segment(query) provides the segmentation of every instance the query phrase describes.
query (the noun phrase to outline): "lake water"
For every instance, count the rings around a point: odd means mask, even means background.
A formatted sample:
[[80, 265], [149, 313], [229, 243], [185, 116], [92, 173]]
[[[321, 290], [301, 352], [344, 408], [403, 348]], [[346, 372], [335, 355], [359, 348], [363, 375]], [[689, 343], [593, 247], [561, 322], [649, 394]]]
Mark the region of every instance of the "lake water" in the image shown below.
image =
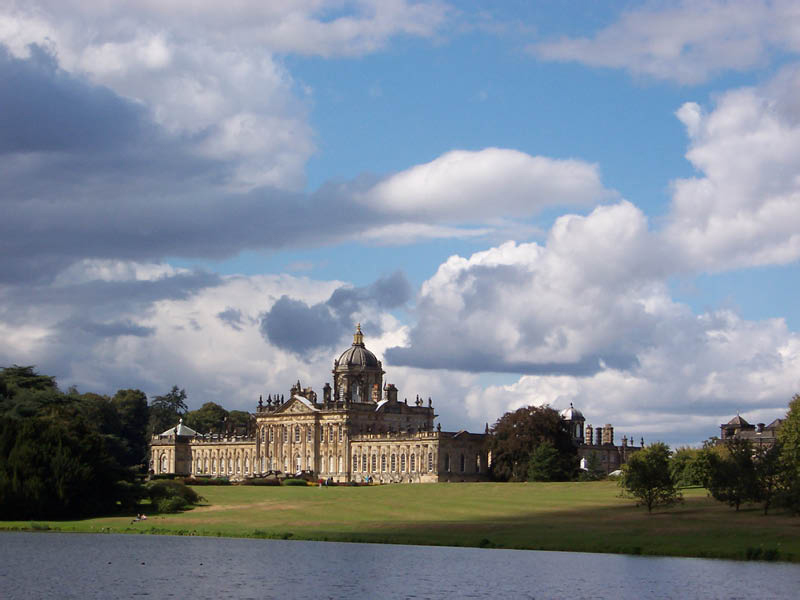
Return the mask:
[[443, 598], [600, 598], [641, 600], [671, 598], [798, 598], [799, 565], [715, 560], [509, 550], [164, 536], [93, 534], [19, 533], [0, 533], [0, 598], [94, 598], [111, 599], [136, 597], [209, 599], [236, 598], [436, 599]]

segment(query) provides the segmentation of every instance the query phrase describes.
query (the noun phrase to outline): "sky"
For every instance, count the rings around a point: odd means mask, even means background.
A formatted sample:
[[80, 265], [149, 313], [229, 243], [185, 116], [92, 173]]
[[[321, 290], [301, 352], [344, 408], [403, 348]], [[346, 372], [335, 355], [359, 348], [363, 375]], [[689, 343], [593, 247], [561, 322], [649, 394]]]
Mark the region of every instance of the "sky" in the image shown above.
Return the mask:
[[253, 410], [260, 395], [286, 394], [296, 380], [319, 391], [330, 379], [334, 358], [351, 345], [356, 322], [402, 398], [430, 397], [444, 429], [479, 431], [522, 405], [576, 406], [594, 426], [612, 423], [617, 435], [678, 445], [702, 443], [738, 412], [753, 424], [781, 417], [800, 385], [800, 6], [795, 1], [586, 2], [463, 2], [392, 0], [200, 1], [0, 0], [0, 365], [34, 365], [66, 387], [112, 395], [117, 389], [140, 388], [151, 397], [185, 387], [191, 409], [213, 400], [229, 409]]

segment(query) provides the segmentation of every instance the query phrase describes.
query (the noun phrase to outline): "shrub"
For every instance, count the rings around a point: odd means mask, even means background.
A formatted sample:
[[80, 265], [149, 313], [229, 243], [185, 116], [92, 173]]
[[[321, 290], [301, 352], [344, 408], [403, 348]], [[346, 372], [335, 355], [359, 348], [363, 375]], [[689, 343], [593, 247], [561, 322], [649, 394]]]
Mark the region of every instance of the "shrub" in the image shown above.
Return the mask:
[[274, 478], [256, 478], [243, 481], [240, 485], [265, 486], [279, 486], [280, 482], [278, 479], [273, 477]]
[[292, 486], [305, 486], [308, 484], [307, 483], [304, 479], [290, 478], [283, 481], [283, 485]]
[[184, 505], [195, 504], [199, 502], [201, 498], [197, 493], [185, 484], [181, 482], [173, 480], [158, 480], [149, 483], [147, 487], [148, 494], [152, 502], [161, 510], [160, 505], [161, 500], [172, 498], [182, 498]]
[[158, 499], [155, 504], [159, 513], [174, 513], [185, 509], [189, 504], [182, 496], [171, 496], [169, 497], [163, 497]]

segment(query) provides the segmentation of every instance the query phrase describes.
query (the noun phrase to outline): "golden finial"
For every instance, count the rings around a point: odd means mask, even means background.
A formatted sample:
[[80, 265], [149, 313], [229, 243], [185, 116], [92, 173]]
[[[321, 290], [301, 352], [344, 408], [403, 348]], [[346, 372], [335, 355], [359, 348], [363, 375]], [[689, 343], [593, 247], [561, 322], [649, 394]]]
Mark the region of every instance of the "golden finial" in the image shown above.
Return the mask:
[[363, 345], [363, 335], [361, 330], [360, 323], [359, 324], [358, 322], [356, 331], [354, 335], [354, 345]]

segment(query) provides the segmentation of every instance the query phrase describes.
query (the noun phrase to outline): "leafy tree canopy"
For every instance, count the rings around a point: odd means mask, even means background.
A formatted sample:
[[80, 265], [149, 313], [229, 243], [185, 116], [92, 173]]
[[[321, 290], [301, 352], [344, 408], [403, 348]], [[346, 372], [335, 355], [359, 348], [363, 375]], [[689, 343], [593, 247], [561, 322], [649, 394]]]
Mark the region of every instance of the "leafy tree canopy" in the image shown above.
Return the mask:
[[148, 430], [150, 435], [157, 434], [162, 432], [176, 425], [178, 421], [188, 410], [186, 403], [187, 395], [185, 389], [181, 389], [175, 384], [167, 394], [156, 397], [152, 399], [149, 412], [149, 425]]
[[224, 432], [226, 421], [229, 414], [227, 410], [218, 404], [211, 402], [207, 402], [199, 409], [186, 413], [185, 422], [187, 426], [201, 433], [220, 433]]
[[[577, 450], [557, 411], [547, 406], [540, 407], [529, 406], [504, 414], [491, 428], [490, 448], [492, 453], [492, 473], [495, 478], [503, 480], [527, 481], [532, 452], [543, 442], [548, 442], [559, 456], [559, 465], [553, 472], [568, 479], [577, 469]], [[544, 449], [537, 460], [542, 460], [548, 452]]]
[[669, 464], [671, 451], [666, 444], [658, 442], [632, 454], [622, 469], [623, 473], [619, 483], [627, 493], [636, 498], [647, 507], [649, 514], [656, 506], [670, 506], [681, 500], [681, 496], [670, 473]]

